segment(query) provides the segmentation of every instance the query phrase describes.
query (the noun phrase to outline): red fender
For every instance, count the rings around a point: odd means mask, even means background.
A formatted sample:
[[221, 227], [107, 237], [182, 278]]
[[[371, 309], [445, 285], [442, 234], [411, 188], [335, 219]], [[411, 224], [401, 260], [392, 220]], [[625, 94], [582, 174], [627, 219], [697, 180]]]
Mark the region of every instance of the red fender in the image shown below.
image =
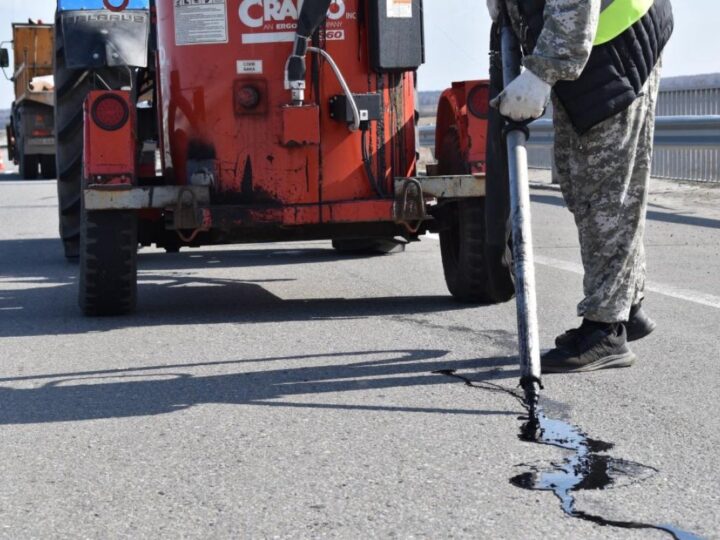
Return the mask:
[[483, 80], [456, 82], [442, 93], [438, 105], [436, 121], [435, 146], [435, 156], [439, 155], [443, 139], [448, 130], [454, 127], [458, 130], [462, 155], [469, 164], [471, 172], [485, 172], [487, 131], [488, 125], [487, 117], [489, 94], [489, 82]]
[[466, 156], [469, 146], [467, 127], [467, 113], [465, 105], [464, 83], [453, 83], [452, 88], [447, 89], [442, 93], [438, 104], [436, 120], [435, 145], [435, 156], [440, 154], [442, 142], [448, 130], [454, 127], [458, 130], [460, 137], [461, 148], [463, 156]]

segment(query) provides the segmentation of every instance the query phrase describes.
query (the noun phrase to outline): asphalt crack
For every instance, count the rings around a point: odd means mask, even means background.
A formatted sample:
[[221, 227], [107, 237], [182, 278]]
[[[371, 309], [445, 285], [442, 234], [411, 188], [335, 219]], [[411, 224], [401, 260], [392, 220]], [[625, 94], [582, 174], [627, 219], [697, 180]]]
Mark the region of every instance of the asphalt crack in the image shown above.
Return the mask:
[[[548, 465], [520, 464], [526, 471], [511, 478], [510, 483], [517, 487], [532, 491], [550, 491], [557, 497], [565, 515], [599, 525], [625, 529], [650, 529], [667, 533], [677, 540], [700, 540], [699, 536], [671, 525], [658, 525], [633, 521], [614, 520], [577, 509], [574, 492], [588, 490], [603, 490], [641, 483], [660, 471], [656, 468], [627, 460], [615, 458], [605, 453], [615, 447], [613, 443], [590, 438], [579, 427], [563, 421], [549, 418], [540, 409], [535, 418], [519, 417], [524, 420], [518, 437], [524, 442], [559, 447], [572, 453], [561, 462]], [[506, 394], [514, 398], [527, 410], [523, 397], [519, 393], [500, 385], [483, 381], [473, 381], [451, 369], [432, 372], [459, 380], [470, 388]]]

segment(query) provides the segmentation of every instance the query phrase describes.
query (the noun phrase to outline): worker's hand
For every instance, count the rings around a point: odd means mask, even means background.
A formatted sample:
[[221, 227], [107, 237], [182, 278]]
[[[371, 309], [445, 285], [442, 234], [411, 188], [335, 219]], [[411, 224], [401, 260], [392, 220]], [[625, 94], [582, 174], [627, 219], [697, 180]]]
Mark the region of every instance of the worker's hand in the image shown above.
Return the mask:
[[518, 122], [540, 118], [548, 104], [552, 87], [529, 70], [525, 70], [508, 85], [490, 104], [499, 110], [502, 115]]
[[500, 5], [503, 0], [487, 0], [487, 8], [491, 18], [493, 22], [497, 22], [501, 13], [501, 9]]

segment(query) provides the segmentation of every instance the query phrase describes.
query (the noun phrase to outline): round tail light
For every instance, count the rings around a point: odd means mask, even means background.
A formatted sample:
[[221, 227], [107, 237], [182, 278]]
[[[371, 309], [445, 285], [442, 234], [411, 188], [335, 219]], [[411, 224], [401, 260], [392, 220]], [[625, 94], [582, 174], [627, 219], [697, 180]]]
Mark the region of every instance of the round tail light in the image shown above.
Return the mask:
[[260, 104], [261, 98], [259, 91], [256, 87], [249, 85], [245, 85], [236, 90], [235, 98], [237, 107], [238, 106], [244, 109], [249, 110], [256, 107]]
[[91, 110], [91, 115], [94, 122], [101, 128], [108, 131], [113, 131], [119, 129], [125, 125], [129, 117], [129, 109], [127, 103], [120, 96], [113, 94], [105, 94], [94, 101]]
[[486, 85], [478, 85], [473, 87], [469, 94], [468, 93], [467, 103], [469, 111], [475, 116], [482, 119], [488, 118], [489, 110], [489, 87]]

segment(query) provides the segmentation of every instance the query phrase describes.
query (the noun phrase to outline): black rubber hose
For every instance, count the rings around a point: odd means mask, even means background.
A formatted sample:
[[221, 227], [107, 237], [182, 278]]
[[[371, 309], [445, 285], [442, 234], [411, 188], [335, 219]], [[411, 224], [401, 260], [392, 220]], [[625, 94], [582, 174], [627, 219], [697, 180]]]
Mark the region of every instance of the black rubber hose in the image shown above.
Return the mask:
[[300, 13], [297, 30], [297, 35], [308, 38], [316, 31], [323, 22], [333, 0], [305, 0]]
[[299, 17], [298, 25], [292, 53], [288, 59], [286, 66], [286, 81], [293, 83], [297, 83], [305, 80], [306, 74], [306, 63], [305, 58], [307, 51], [309, 39], [322, 24], [325, 20], [329, 8], [332, 0], [306, 0], [303, 4]]

